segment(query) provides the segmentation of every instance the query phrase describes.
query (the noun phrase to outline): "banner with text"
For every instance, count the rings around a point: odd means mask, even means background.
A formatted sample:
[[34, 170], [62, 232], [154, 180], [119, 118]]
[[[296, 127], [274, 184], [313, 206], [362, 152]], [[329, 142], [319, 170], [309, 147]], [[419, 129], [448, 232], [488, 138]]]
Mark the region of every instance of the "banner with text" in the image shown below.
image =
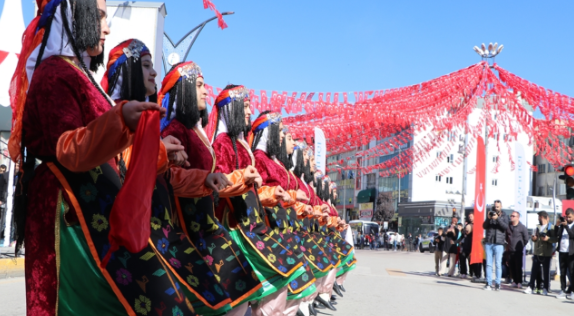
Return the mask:
[[359, 203], [359, 218], [360, 220], [371, 221], [373, 216], [373, 202], [369, 202], [367, 203]]
[[316, 169], [320, 171], [325, 175], [327, 149], [326, 151], [326, 141], [324, 132], [319, 128], [315, 126], [314, 131], [315, 139], [314, 137], [315, 145], [315, 157]]

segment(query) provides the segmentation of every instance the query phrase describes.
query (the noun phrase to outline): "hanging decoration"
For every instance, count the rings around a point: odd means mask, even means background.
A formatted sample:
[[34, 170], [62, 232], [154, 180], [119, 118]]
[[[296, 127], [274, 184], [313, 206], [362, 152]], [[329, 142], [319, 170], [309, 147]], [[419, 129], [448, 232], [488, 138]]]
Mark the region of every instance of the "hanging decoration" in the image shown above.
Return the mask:
[[[283, 118], [283, 123], [289, 126], [294, 137], [304, 139], [308, 142], [314, 142], [314, 126], [324, 131], [329, 156], [353, 150], [374, 140], [379, 144], [370, 149], [356, 152], [356, 157], [365, 161], [383, 156], [392, 155], [389, 159], [365, 167], [357, 163], [345, 163], [345, 167], [335, 167], [340, 170], [357, 170], [365, 173], [378, 172], [382, 176], [396, 175], [400, 177], [417, 170], [417, 176], [422, 177], [430, 173], [443, 176], [456, 169], [470, 153], [480, 137], [495, 145], [497, 152], [508, 152], [511, 169], [515, 168], [512, 145], [521, 133], [527, 135], [535, 153], [545, 157], [555, 168], [573, 159], [573, 154], [570, 148], [561, 145], [561, 139], [569, 138], [574, 125], [570, 113], [574, 113], [574, 102], [572, 98], [538, 86], [511, 73], [495, 64], [490, 66], [485, 60], [474, 65], [420, 84], [385, 90], [349, 92], [299, 92], [250, 90], [251, 108], [257, 111], [285, 111], [288, 115]], [[468, 139], [467, 147], [459, 149], [460, 154], [444, 167], [445, 156], [457, 145], [456, 140], [465, 135]], [[500, 161], [496, 161], [495, 165], [484, 172], [499, 173]], [[479, 113], [478, 119], [472, 125], [468, 118], [472, 112]], [[327, 165], [327, 170], [343, 163], [342, 159]], [[544, 118], [536, 120], [533, 115], [534, 111], [539, 111]], [[208, 87], [209, 98], [216, 98], [212, 87]], [[354, 96], [354, 102], [349, 101], [349, 96]]]
[[213, 11], [216, 15], [218, 20], [218, 25], [222, 30], [228, 27], [224, 20], [222, 15], [216, 8], [212, 1], [208, 0], [203, 0], [204, 9], [208, 9], [208, 8]]

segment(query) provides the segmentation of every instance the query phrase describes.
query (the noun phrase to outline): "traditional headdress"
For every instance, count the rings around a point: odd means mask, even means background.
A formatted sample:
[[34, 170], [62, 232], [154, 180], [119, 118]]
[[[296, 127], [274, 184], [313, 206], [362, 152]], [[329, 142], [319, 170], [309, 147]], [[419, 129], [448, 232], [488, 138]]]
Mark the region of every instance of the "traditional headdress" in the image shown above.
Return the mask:
[[128, 63], [131, 57], [134, 62], [147, 55], [151, 55], [149, 48], [142, 42], [136, 39], [130, 39], [121, 43], [110, 51], [107, 67], [106, 71], [101, 81], [101, 86], [111, 97], [114, 100], [122, 99], [121, 94], [124, 76], [122, 69], [127, 69]]
[[[208, 125], [206, 129], [207, 135], [212, 143], [219, 134], [228, 132], [228, 128], [227, 126], [228, 120], [236, 119], [241, 121], [243, 126], [245, 125], [243, 108], [244, 102], [250, 99], [249, 91], [244, 86], [238, 85], [239, 86], [230, 85], [220, 92], [215, 101], [215, 105], [212, 110], [209, 116]], [[240, 113], [235, 113], [231, 108], [235, 102], [240, 103]], [[227, 117], [228, 114], [235, 117]]]
[[269, 136], [269, 127], [272, 125], [279, 125], [281, 121], [281, 116], [279, 113], [271, 112], [263, 113], [253, 122], [251, 131], [252, 131], [249, 137], [249, 143], [250, 147], [256, 146], [255, 149], [259, 149], [265, 152], [268, 152], [268, 148], [267, 148]]
[[[188, 61], [173, 66], [171, 70], [167, 73], [162, 82], [162, 87], [158, 95], [158, 103], [167, 110], [167, 114], [161, 121], [161, 130], [168, 126], [171, 121], [176, 117], [178, 110], [181, 114], [185, 114], [185, 105], [182, 109], [178, 109], [177, 100], [176, 101], [177, 96], [185, 96], [185, 86], [184, 81], [187, 81], [193, 85], [192, 93], [195, 97], [195, 82], [199, 77], [203, 78], [203, 77], [200, 67], [192, 61]], [[195, 100], [190, 100], [190, 102], [198, 102]], [[179, 90], [172, 88], [176, 88], [180, 86]], [[185, 102], [185, 99], [180, 102]]]
[[[9, 93], [12, 112], [12, 129], [8, 146], [11, 158], [15, 161], [19, 160], [22, 152], [22, 118], [28, 90], [36, 67], [46, 58], [57, 55], [79, 58], [93, 84], [97, 85], [84, 63], [92, 64], [92, 59], [80, 48], [97, 45], [99, 41], [99, 32], [95, 38], [89, 29], [90, 23], [99, 22], [99, 18], [96, 1], [86, 1], [74, 2], [76, 13], [86, 15], [73, 17], [72, 4], [73, 0], [36, 0], [38, 10], [37, 15], [27, 27], [22, 37], [23, 41], [18, 63], [11, 81]], [[68, 34], [75, 34], [76, 38], [69, 39]], [[91, 13], [98, 14], [97, 16], [90, 16]], [[76, 21], [75, 25], [71, 21]]]

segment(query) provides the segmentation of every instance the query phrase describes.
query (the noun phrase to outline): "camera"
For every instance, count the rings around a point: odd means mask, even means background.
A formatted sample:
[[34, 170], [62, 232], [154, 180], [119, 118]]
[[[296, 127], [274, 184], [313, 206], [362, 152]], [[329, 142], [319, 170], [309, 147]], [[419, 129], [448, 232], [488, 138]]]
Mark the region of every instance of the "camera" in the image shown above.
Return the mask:
[[563, 216], [559, 216], [560, 223], [561, 222], [565, 222], [565, 218]]
[[543, 238], [547, 237], [547, 233], [543, 232], [541, 233], [539, 233], [539, 237], [542, 238]]

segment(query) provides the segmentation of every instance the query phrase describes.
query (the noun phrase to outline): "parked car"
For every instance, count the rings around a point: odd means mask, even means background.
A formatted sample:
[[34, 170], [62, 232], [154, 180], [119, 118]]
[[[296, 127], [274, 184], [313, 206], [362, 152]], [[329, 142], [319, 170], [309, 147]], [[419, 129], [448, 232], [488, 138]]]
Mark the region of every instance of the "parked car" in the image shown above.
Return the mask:
[[437, 234], [437, 232], [433, 231], [429, 231], [424, 237], [423, 235], [419, 244], [419, 250], [422, 254], [425, 251], [429, 251], [430, 253], [434, 253], [435, 249], [434, 240], [435, 234]]

